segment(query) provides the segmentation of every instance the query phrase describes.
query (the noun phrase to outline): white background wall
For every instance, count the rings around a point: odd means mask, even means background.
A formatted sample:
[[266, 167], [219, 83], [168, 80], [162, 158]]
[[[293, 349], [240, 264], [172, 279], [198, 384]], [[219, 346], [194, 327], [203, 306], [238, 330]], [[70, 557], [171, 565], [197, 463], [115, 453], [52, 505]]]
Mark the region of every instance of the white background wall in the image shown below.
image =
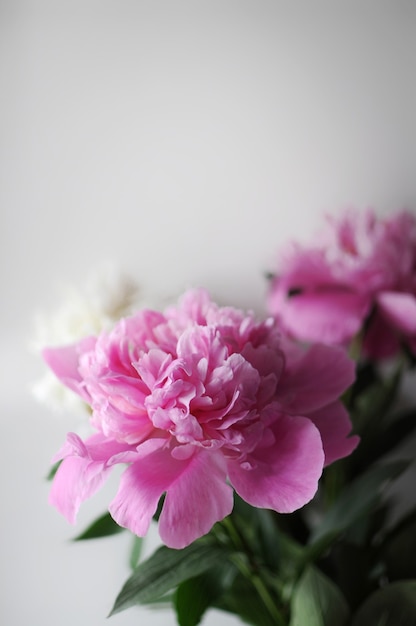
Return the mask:
[[[128, 536], [79, 545], [67, 541], [102, 509], [109, 496], [104, 494], [84, 507], [75, 531], [47, 505], [48, 486], [43, 479], [51, 457], [75, 422], [75, 416], [58, 417], [33, 401], [27, 387], [43, 371], [40, 362], [27, 351], [34, 311], [55, 306], [60, 282], [81, 283], [86, 271], [109, 258], [133, 273], [144, 289], [162, 297], [174, 296], [191, 284], [206, 286], [220, 301], [263, 311], [264, 271], [271, 267], [277, 247], [289, 237], [310, 236], [324, 211], [337, 211], [348, 205], [373, 206], [382, 213], [416, 206], [416, 87], [416, 4], [411, 0], [297, 0], [170, 0], [2, 0], [0, 7], [0, 119], [1, 293], [0, 462], [1, 498], [0, 621], [7, 626], [175, 624], [172, 614], [135, 609], [105, 621], [105, 617], [127, 574]], [[234, 625], [237, 621], [210, 613], [203, 625]]]

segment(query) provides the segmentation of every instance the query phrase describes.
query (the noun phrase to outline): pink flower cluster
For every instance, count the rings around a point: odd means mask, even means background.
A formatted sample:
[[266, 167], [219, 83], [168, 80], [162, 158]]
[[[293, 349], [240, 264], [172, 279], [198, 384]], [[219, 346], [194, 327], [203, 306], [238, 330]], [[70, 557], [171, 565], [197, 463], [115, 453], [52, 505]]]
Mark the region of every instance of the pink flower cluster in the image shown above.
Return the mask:
[[361, 212], [349, 211], [338, 219], [330, 218], [326, 229], [312, 246], [293, 245], [281, 256], [278, 273], [271, 282], [268, 298], [269, 311], [276, 317], [284, 330], [291, 336], [302, 341], [322, 341], [329, 344], [347, 345], [357, 333], [363, 332], [363, 349], [368, 356], [377, 359], [393, 356], [404, 342], [411, 351], [416, 352], [416, 219], [406, 211], [385, 219], [377, 218], [372, 211]]
[[215, 523], [229, 514], [233, 506], [233, 489], [251, 505], [290, 513], [313, 498], [324, 465], [349, 454], [357, 446], [358, 438], [350, 435], [350, 418], [338, 398], [354, 379], [354, 365], [341, 348], [316, 345], [305, 351], [282, 338], [274, 320], [259, 322], [250, 314], [228, 307], [218, 307], [203, 290], [193, 290], [186, 293], [178, 305], [163, 312], [144, 310], [119, 321], [112, 330], [67, 347], [45, 349], [44, 358], [59, 379], [91, 405], [93, 426], [97, 432], [85, 441], [72, 432], [55, 460], [63, 459], [53, 483], [49, 501], [73, 523], [80, 504], [99, 489], [115, 464], [126, 464], [117, 494], [108, 508], [115, 521], [140, 536], [145, 535], [161, 498], [165, 496], [159, 520], [159, 533], [164, 543], [170, 547], [182, 548], [209, 531]]

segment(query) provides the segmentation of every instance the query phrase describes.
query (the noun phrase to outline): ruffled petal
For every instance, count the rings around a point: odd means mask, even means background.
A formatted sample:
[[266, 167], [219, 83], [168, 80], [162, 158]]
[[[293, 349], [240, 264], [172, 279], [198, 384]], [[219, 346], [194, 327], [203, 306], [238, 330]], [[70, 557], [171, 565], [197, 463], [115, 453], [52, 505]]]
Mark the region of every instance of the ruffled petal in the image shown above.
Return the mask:
[[352, 425], [347, 411], [340, 401], [334, 403], [308, 415], [318, 429], [321, 435], [325, 456], [325, 466], [339, 459], [349, 455], [357, 446], [359, 442], [359, 437], [351, 434]]
[[238, 494], [251, 505], [263, 508], [269, 508], [281, 513], [289, 513], [301, 507], [311, 500], [316, 493], [324, 462], [324, 455], [321, 438], [318, 430], [309, 419], [295, 416], [281, 415], [273, 425], [274, 444], [267, 436], [267, 445], [257, 447], [246, 463], [242, 465], [235, 461], [228, 461], [228, 471], [231, 482]]

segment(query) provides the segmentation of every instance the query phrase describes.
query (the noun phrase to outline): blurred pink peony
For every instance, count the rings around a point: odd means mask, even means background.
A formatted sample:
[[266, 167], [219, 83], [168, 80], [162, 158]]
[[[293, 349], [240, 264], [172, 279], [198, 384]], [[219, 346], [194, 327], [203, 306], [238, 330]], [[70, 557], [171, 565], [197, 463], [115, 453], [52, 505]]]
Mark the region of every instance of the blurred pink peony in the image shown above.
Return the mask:
[[363, 349], [368, 356], [377, 359], [394, 356], [403, 341], [412, 351], [416, 353], [416, 219], [407, 212], [401, 212], [389, 218], [377, 218], [372, 210], [361, 212], [349, 211], [339, 218], [328, 218], [327, 228], [312, 246], [291, 245], [281, 256], [277, 275], [272, 279], [268, 296], [268, 309], [278, 320], [282, 328], [292, 337], [302, 341], [311, 342], [321, 341], [328, 344], [347, 345], [357, 333], [363, 331]]
[[351, 423], [339, 397], [354, 379], [354, 365], [342, 349], [316, 345], [305, 351], [282, 339], [274, 321], [257, 322], [253, 316], [232, 308], [216, 306], [204, 290], [192, 290], [185, 294], [178, 306], [167, 309], [165, 313], [144, 310], [118, 322], [111, 331], [89, 338], [69, 347], [46, 349], [43, 357], [59, 379], [91, 405], [93, 426], [98, 432], [85, 441], [71, 433], [55, 460], [64, 459], [55, 477], [49, 500], [73, 523], [81, 503], [101, 486], [112, 466], [119, 463], [129, 465], [121, 477], [118, 492], [109, 509], [116, 522], [142, 537], [146, 533], [161, 497], [165, 494], [159, 525], [160, 536], [167, 546], [181, 548], [208, 532], [214, 524], [229, 514], [233, 506], [233, 488], [251, 505], [288, 513], [301, 507], [313, 497], [324, 465], [349, 454], [358, 443], [357, 436], [349, 437]]

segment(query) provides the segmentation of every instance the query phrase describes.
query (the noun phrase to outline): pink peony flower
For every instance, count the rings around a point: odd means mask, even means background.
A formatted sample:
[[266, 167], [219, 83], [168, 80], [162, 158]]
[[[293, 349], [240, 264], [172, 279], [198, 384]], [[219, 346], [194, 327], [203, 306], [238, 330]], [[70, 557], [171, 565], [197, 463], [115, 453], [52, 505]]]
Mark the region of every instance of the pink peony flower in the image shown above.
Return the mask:
[[301, 507], [313, 497], [324, 465], [349, 454], [357, 446], [358, 437], [348, 437], [351, 427], [349, 417], [338, 398], [354, 379], [354, 365], [342, 349], [316, 345], [305, 352], [282, 339], [274, 319], [258, 323], [253, 316], [232, 308], [216, 306], [204, 290], [194, 290], [185, 294], [178, 306], [169, 308], [164, 314], [148, 309], [117, 322], [112, 330], [70, 346], [45, 350], [44, 358], [59, 379], [83, 398], [92, 408], [92, 425], [98, 432], [85, 441], [71, 433], [55, 460], [63, 459], [53, 483], [49, 501], [73, 523], [80, 504], [100, 487], [114, 464], [127, 464], [117, 494], [108, 508], [116, 522], [140, 536], [145, 536], [162, 494], [165, 498], [159, 520], [159, 532], [164, 543], [171, 547], [182, 548], [209, 531], [215, 523], [231, 513], [233, 505], [233, 489], [251, 505], [288, 513]]
[[330, 344], [347, 345], [356, 334], [362, 331], [364, 336], [364, 350], [368, 356], [377, 359], [392, 356], [398, 351], [402, 342], [406, 343], [410, 349], [416, 352], [416, 219], [405, 211], [389, 218], [377, 218], [371, 209], [361, 213], [349, 211], [340, 218], [329, 218], [327, 229], [320, 237], [316, 244], [306, 247], [293, 245], [281, 256], [279, 273], [272, 280], [268, 296], [268, 310], [278, 319], [281, 326], [291, 337], [308, 342], [320, 341]]

